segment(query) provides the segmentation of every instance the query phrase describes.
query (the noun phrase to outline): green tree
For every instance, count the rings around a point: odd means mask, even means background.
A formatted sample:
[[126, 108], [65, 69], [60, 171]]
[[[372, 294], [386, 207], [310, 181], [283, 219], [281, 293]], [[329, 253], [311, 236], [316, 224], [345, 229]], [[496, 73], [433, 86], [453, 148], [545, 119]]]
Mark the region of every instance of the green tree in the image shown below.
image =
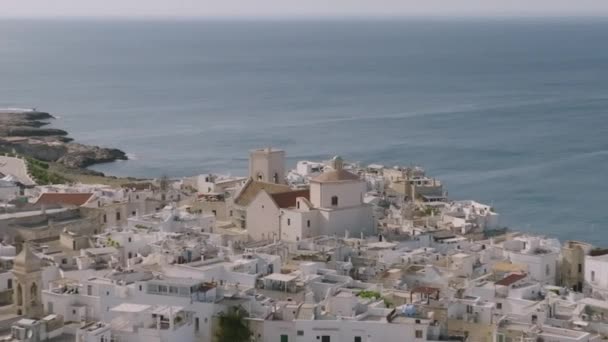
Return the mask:
[[249, 341], [252, 333], [249, 327], [248, 323], [245, 319], [248, 315], [246, 311], [239, 307], [232, 307], [226, 312], [219, 313], [219, 325], [218, 330], [216, 333], [217, 341], [244, 342]]

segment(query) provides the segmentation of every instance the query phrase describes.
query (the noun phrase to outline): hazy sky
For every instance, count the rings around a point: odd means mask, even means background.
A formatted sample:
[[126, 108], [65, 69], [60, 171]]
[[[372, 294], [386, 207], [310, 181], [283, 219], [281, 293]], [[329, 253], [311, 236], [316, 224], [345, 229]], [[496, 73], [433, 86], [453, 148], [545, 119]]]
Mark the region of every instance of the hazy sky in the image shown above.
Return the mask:
[[0, 16], [22, 17], [93, 16], [152, 16], [163, 17], [224, 16], [271, 17], [284, 16], [382, 16], [435, 15], [439, 16], [450, 15], [464, 16], [469, 15], [479, 16], [490, 15], [513, 16], [551, 16], [608, 15], [608, 0], [0, 0]]

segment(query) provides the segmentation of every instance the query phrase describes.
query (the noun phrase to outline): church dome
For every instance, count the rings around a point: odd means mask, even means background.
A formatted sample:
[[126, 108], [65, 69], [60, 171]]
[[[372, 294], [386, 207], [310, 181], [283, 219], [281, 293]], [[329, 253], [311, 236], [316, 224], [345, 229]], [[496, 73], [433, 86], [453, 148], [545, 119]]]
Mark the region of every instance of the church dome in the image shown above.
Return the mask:
[[350, 172], [343, 169], [344, 164], [343, 159], [339, 156], [334, 156], [331, 161], [331, 166], [332, 170], [326, 171], [320, 175], [312, 179], [311, 181], [316, 182], [332, 182], [355, 181], [359, 181], [360, 177]]
[[333, 182], [356, 181], [361, 181], [360, 177], [348, 171], [341, 169], [337, 170], [333, 170], [327, 171], [316, 177], [310, 181], [317, 182]]

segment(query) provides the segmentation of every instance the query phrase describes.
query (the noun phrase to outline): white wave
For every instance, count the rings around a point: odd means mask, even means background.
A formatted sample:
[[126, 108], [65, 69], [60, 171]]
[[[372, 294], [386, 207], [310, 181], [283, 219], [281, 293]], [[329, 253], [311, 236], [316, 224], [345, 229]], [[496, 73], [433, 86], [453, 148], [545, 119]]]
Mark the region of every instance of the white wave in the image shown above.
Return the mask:
[[138, 160], [138, 158], [136, 154], [132, 153], [126, 153], [126, 155], [129, 161], [130, 160]]

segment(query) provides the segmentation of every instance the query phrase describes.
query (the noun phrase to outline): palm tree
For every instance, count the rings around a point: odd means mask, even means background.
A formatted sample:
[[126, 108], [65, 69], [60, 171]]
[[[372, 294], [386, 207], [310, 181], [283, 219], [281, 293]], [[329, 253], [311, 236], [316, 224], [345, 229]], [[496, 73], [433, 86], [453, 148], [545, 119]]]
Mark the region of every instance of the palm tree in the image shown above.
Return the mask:
[[221, 312], [219, 315], [219, 327], [217, 333], [216, 332], [217, 341], [244, 342], [249, 341], [252, 333], [249, 327], [248, 322], [244, 319], [249, 315], [246, 311], [240, 307], [230, 307], [227, 312]]

